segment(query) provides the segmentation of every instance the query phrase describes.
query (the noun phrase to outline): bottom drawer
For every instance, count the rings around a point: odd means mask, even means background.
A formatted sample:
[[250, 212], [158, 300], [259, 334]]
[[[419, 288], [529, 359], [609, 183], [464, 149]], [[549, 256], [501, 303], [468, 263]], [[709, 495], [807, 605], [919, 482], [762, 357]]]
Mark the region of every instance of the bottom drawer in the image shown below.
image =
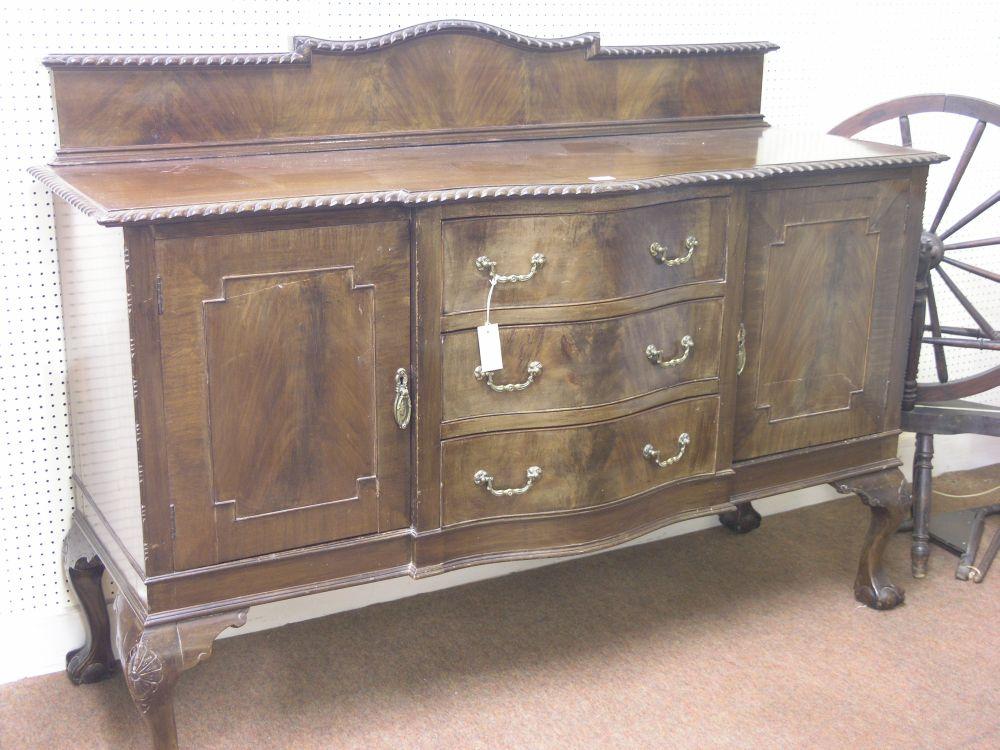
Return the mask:
[[452, 439], [442, 443], [442, 500], [443, 524], [448, 525], [471, 520], [564, 511], [609, 503], [689, 477], [711, 473], [715, 471], [719, 400], [715, 395], [660, 406], [635, 414], [590, 425], [503, 432]]

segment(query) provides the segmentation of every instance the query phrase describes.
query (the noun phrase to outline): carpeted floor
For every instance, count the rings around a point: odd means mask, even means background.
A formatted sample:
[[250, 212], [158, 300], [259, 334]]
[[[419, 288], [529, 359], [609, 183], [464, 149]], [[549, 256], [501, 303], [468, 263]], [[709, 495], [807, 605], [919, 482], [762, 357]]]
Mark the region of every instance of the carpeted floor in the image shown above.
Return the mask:
[[[847, 498], [764, 519], [761, 529], [739, 538], [720, 528], [220, 642], [211, 660], [184, 675], [176, 698], [180, 739], [185, 748], [426, 748], [566, 750], [572, 748], [982, 748], [1000, 748], [1000, 563], [981, 586], [953, 579], [955, 557], [935, 548], [929, 578], [917, 582], [909, 576], [908, 536], [895, 536], [888, 552], [889, 568], [909, 594], [905, 606], [883, 614], [856, 605], [850, 592], [867, 513], [856, 499]], [[147, 736], [120, 679], [76, 689], [59, 673], [0, 686], [0, 748], [145, 749]], [[935, 489], [961, 495], [1000, 485], [1000, 464], [971, 473], [937, 477]], [[935, 498], [939, 510], [996, 501], [997, 492], [979, 499]]]

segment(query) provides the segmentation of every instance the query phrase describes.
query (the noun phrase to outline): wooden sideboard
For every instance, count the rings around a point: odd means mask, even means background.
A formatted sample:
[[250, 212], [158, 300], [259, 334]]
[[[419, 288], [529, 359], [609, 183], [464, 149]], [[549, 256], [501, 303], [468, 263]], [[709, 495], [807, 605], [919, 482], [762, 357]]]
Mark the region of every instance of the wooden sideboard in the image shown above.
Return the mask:
[[[911, 502], [895, 457], [926, 168], [940, 155], [767, 126], [759, 111], [765, 43], [602, 48], [596, 33], [555, 40], [531, 38], [482, 24], [449, 20], [350, 43], [297, 37], [289, 54], [49, 56], [61, 146], [53, 164], [31, 170], [58, 197], [124, 234], [124, 249], [60, 247], [76, 498], [65, 563], [88, 620], [88, 642], [67, 661], [71, 680], [93, 682], [115, 670], [110, 632], [115, 632], [129, 690], [161, 749], [177, 745], [171, 695], [180, 673], [206, 658], [219, 631], [243, 624], [249, 606], [395, 576], [421, 577], [483, 562], [573, 554], [607, 548], [677, 521], [712, 514], [740, 533], [757, 527], [753, 499], [825, 482], [871, 506], [871, 526], [862, 548], [854, 594], [871, 608], [890, 609], [904, 598], [882, 569], [882, 550]], [[487, 320], [498, 325], [504, 369], [483, 373], [476, 329]], [[118, 585], [112, 629], [99, 586], [105, 567]]]

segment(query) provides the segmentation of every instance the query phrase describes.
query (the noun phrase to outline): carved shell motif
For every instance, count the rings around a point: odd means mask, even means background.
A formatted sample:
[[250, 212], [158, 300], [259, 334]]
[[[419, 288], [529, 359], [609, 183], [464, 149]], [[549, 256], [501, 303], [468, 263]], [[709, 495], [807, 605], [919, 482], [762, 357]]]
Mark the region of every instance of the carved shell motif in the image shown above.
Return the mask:
[[150, 706], [153, 696], [163, 679], [163, 664], [160, 658], [141, 641], [133, 646], [128, 655], [127, 660], [126, 682], [134, 701], [142, 713], [146, 713]]

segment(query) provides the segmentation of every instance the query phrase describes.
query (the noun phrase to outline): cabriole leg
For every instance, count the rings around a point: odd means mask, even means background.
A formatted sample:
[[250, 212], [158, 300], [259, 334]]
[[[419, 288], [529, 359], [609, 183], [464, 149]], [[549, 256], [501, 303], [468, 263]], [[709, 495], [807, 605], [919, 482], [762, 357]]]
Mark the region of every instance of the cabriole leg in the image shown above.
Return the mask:
[[872, 608], [880, 610], [892, 609], [904, 601], [904, 590], [891, 582], [883, 566], [883, 553], [890, 538], [907, 514], [912, 501], [902, 472], [894, 468], [835, 482], [831, 485], [839, 492], [845, 494], [857, 494], [864, 504], [869, 507], [871, 514], [870, 525], [863, 545], [854, 589], [857, 600]]
[[913, 577], [922, 578], [926, 576], [928, 561], [930, 555], [929, 518], [931, 503], [932, 484], [933, 434], [916, 433], [916, 447], [913, 464], [913, 525], [911, 551], [911, 563]]
[[735, 508], [719, 515], [720, 523], [735, 533], [745, 534], [758, 528], [761, 523], [761, 515], [755, 510], [750, 502], [741, 502], [735, 504]]
[[102, 589], [102, 579], [105, 568], [102, 562], [87, 540], [74, 523], [65, 537], [63, 545], [63, 563], [67, 570], [69, 582], [80, 603], [85, 627], [85, 645], [66, 654], [66, 671], [70, 680], [76, 685], [97, 682], [110, 676], [117, 665], [112, 649], [109, 617]]
[[122, 595], [115, 599], [118, 646], [123, 659], [123, 672], [130, 695], [150, 730], [155, 750], [176, 750], [178, 746], [173, 700], [174, 689], [181, 673], [210, 657], [213, 641], [226, 627], [239, 627], [246, 622], [246, 609], [177, 622], [145, 627]]

